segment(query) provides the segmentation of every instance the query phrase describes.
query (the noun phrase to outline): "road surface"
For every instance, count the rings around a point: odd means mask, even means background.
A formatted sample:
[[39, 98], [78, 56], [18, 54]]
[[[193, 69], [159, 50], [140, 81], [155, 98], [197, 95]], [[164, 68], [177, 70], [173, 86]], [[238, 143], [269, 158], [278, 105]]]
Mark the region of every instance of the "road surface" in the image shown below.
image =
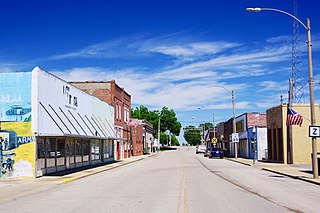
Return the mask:
[[146, 159], [84, 178], [63, 184], [13, 200], [1, 203], [0, 212], [106, 212], [178, 212], [259, 212], [320, 212], [320, 187], [312, 184], [271, 173], [224, 159], [211, 159], [195, 154], [195, 147], [182, 147], [175, 151], [167, 151]]

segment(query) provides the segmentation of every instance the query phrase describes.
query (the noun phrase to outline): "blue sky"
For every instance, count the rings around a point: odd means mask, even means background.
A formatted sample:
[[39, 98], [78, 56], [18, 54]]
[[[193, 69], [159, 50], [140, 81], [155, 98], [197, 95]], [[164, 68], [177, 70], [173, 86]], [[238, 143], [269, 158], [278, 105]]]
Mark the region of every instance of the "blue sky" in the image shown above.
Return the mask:
[[[213, 113], [215, 114], [215, 123], [227, 120], [232, 116], [231, 95], [222, 88], [208, 86], [212, 84], [220, 85], [235, 91], [237, 115], [247, 112], [265, 112], [268, 108], [280, 104], [280, 93], [287, 102], [288, 79], [291, 75], [291, 60], [292, 18], [279, 13], [267, 11], [259, 13], [247, 13], [245, 7], [267, 7], [280, 9], [292, 13], [293, 9], [293, 0], [231, 0], [221, 1], [187, 0], [125, 1], [121, 0], [113, 1], [94, 0], [86, 1], [20, 1], [14, 0], [10, 1], [0, 0], [0, 24], [1, 28], [0, 51], [0, 71], [31, 71], [36, 65], [67, 80], [114, 80], [131, 94], [133, 106], [143, 104], [151, 110], [160, 108], [164, 105], [174, 109], [183, 125], [197, 125], [204, 121], [212, 121]], [[310, 18], [313, 47], [313, 57], [316, 103], [320, 103], [320, 72], [320, 22], [319, 3], [315, 0], [298, 0], [298, 18], [305, 23], [306, 18]], [[305, 30], [300, 25], [300, 51], [302, 80], [305, 84], [303, 102], [309, 103], [307, 59]]]

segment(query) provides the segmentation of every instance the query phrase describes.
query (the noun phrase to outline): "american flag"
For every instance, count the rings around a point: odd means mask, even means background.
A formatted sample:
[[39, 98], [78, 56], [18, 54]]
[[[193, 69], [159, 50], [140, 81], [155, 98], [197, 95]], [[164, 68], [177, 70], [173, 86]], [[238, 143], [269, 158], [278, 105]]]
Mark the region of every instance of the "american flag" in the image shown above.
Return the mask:
[[288, 108], [287, 113], [287, 120], [286, 124], [287, 126], [294, 125], [299, 125], [301, 127], [303, 121], [303, 117], [298, 113], [292, 109]]

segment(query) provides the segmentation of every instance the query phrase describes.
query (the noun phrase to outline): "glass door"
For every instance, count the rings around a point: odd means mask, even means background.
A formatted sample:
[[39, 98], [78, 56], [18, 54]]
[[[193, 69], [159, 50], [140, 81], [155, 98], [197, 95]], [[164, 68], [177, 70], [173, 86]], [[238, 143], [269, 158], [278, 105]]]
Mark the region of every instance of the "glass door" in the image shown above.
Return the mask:
[[67, 139], [66, 144], [66, 169], [73, 168], [75, 167], [75, 143], [74, 139]]

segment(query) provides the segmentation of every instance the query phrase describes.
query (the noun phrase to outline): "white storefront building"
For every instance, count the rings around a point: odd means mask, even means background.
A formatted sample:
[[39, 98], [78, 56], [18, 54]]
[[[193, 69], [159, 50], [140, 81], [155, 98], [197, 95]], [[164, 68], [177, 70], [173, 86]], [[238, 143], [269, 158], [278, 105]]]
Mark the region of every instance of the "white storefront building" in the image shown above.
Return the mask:
[[45, 71], [38, 67], [35, 67], [32, 72], [17, 73], [0, 73], [0, 79], [1, 87], [4, 88], [0, 93], [1, 100], [0, 105], [1, 115], [0, 119], [1, 123], [1, 133], [0, 131], [2, 149], [0, 154], [3, 161], [11, 164], [9, 168], [2, 168], [3, 177], [14, 177], [18, 176], [29, 177], [36, 177], [55, 172], [114, 160], [114, 140], [116, 137], [114, 130], [114, 108], [109, 104], [69, 84], [65, 81]]

